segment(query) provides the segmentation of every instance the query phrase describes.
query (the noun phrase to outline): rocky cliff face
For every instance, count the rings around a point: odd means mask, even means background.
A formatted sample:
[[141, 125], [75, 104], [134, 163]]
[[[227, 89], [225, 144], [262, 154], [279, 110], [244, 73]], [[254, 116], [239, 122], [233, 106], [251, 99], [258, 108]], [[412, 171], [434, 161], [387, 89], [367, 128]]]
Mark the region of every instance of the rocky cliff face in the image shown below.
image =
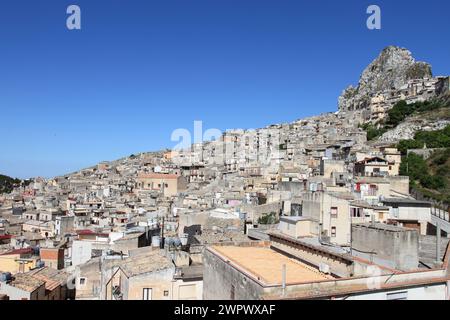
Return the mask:
[[360, 78], [357, 88], [351, 86], [346, 89], [339, 98], [338, 103], [339, 107], [339, 111], [348, 111], [366, 109], [370, 101], [370, 97], [377, 92], [393, 89], [398, 89], [409, 80], [414, 79], [432, 78], [431, 66], [424, 62], [416, 62], [412, 56], [411, 52], [406, 49], [393, 46], [389, 46], [383, 50], [379, 56], [364, 70]]

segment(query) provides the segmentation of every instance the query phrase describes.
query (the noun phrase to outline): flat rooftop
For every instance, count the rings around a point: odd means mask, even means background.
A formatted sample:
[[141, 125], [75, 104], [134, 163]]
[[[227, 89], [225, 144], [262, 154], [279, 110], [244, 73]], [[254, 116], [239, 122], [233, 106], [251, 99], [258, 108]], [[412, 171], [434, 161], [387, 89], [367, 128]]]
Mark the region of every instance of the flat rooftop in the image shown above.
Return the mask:
[[397, 232], [408, 232], [415, 231], [415, 229], [402, 227], [398, 226], [390, 225], [382, 223], [360, 223], [358, 224], [354, 224], [351, 226], [356, 227], [361, 227], [371, 229], [386, 231]]
[[382, 200], [383, 203], [392, 204], [402, 204], [409, 205], [407, 204], [414, 205], [421, 205], [429, 207], [431, 207], [431, 202], [425, 201], [420, 201], [415, 199], [403, 198], [386, 198]]
[[267, 247], [253, 247], [231, 246], [213, 246], [212, 249], [220, 255], [225, 258], [248, 274], [252, 276], [267, 285], [282, 285], [282, 271], [283, 265], [286, 265], [286, 285], [292, 284], [305, 283], [334, 279], [333, 277], [322, 273], [310, 266], [294, 259], [290, 258]]

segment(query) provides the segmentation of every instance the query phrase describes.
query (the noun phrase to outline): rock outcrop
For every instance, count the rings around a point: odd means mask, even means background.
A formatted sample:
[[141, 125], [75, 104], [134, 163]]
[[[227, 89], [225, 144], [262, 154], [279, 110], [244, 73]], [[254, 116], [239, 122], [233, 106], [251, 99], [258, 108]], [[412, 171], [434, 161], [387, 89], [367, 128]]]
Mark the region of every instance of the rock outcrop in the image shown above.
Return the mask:
[[409, 80], [416, 79], [432, 78], [431, 66], [424, 62], [416, 62], [412, 56], [411, 52], [406, 49], [393, 46], [389, 46], [383, 50], [379, 56], [364, 70], [361, 76], [357, 88], [351, 86], [344, 90], [338, 101], [339, 111], [349, 111], [367, 109], [370, 102], [370, 98], [376, 93], [390, 90], [397, 90]]
[[406, 140], [413, 139], [416, 132], [421, 131], [434, 131], [443, 129], [450, 124], [449, 120], [444, 119], [436, 121], [431, 121], [427, 119], [421, 118], [411, 118], [403, 122], [396, 127], [384, 133], [377, 141], [387, 143], [396, 143], [402, 140]]

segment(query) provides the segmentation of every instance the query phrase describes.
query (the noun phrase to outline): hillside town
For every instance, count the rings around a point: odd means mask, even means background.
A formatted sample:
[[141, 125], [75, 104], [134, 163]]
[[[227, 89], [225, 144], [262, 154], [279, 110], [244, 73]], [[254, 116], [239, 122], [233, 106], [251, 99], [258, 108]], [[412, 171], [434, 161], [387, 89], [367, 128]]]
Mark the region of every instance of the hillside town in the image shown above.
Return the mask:
[[[399, 101], [410, 103], [428, 101], [450, 93], [449, 76], [432, 77], [429, 65], [415, 62], [407, 49], [388, 47], [364, 72], [357, 88], [347, 89], [339, 99], [338, 111], [254, 130], [239, 129], [227, 130], [218, 139], [192, 144], [189, 148], [137, 153], [118, 160], [102, 162], [95, 166], [52, 179], [34, 178], [28, 183], [16, 185], [12, 192], [0, 195], [0, 300], [182, 300], [377, 299], [385, 300], [412, 299], [448, 300], [450, 296], [450, 224], [449, 211], [433, 202], [418, 198], [411, 193], [409, 176], [401, 175], [402, 153], [391, 141], [369, 141], [360, 124], [385, 119], [389, 110]], [[391, 63], [403, 68], [401, 72], [387, 72]], [[372, 87], [375, 78], [382, 79], [383, 85]]]

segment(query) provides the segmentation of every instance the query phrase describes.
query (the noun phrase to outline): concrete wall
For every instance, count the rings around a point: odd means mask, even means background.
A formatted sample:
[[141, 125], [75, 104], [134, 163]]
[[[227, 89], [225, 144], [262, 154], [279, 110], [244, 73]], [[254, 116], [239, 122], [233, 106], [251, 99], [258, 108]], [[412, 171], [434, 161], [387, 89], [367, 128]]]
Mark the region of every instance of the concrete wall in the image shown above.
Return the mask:
[[439, 284], [437, 285], [428, 285], [410, 288], [406, 288], [403, 290], [389, 290], [391, 291], [384, 290], [376, 292], [353, 295], [346, 298], [346, 300], [389, 300], [395, 297], [406, 297], [405, 301], [406, 300], [447, 300], [445, 293], [447, 289], [445, 284]]
[[250, 206], [246, 205], [241, 208], [241, 212], [243, 212], [247, 213], [247, 217], [255, 223], [257, 223], [258, 219], [266, 214], [271, 214], [269, 213], [274, 212], [278, 215], [279, 213], [282, 208], [282, 203], [280, 202], [272, 202], [274, 203], [270, 203], [257, 206]]
[[45, 293], [45, 285], [40, 286], [39, 288], [32, 292], [29, 292], [10, 285], [5, 283], [1, 283], [0, 288], [0, 294], [4, 294], [8, 296], [9, 296], [9, 300], [45, 300], [47, 299]]
[[333, 172], [344, 172], [345, 170], [345, 163], [343, 160], [339, 160], [323, 159], [325, 160], [321, 160], [321, 166], [320, 170], [321, 175], [327, 178], [331, 178]]
[[75, 218], [72, 216], [62, 216], [57, 218], [55, 223], [55, 227], [56, 235], [64, 236], [65, 234], [73, 231]]
[[92, 251], [92, 246], [91, 242], [87, 241], [73, 241], [72, 248], [71, 253], [72, 251], [72, 265], [75, 266], [82, 264], [86, 262], [90, 259], [91, 259]]
[[[333, 196], [327, 193], [321, 192], [306, 193], [303, 203], [303, 209], [302, 216], [311, 217], [322, 223], [322, 230], [330, 239], [331, 243], [345, 246], [350, 244], [350, 208], [348, 200]], [[332, 208], [337, 208], [337, 215], [332, 215]], [[333, 226], [336, 231], [335, 236], [332, 236]]]
[[[86, 263], [79, 266], [75, 273], [76, 275], [75, 281], [76, 289], [76, 300], [85, 299], [99, 299], [101, 290], [101, 277], [100, 258], [95, 258]], [[80, 278], [84, 278], [84, 284], [81, 283]]]
[[398, 231], [394, 231], [385, 229], [368, 227], [368, 225], [352, 225], [352, 248], [359, 252], [373, 252], [372, 256], [377, 259], [384, 260], [388, 262], [392, 262], [392, 267], [401, 270], [410, 270], [417, 269], [419, 264], [418, 254], [419, 246], [419, 235], [417, 230], [398, 228]]
[[172, 294], [172, 300], [202, 300], [203, 296], [203, 280], [185, 282], [181, 280], [176, 280], [178, 281], [174, 282], [171, 294]]
[[[172, 281], [175, 270], [175, 268], [173, 267], [158, 271], [129, 278], [126, 278], [126, 276], [122, 275], [122, 291], [124, 294], [124, 300], [143, 300], [143, 288], [152, 288], [152, 300], [170, 300], [172, 291]], [[164, 291], [167, 291], [167, 296], [164, 295]]]
[[431, 221], [431, 208], [427, 207], [399, 206], [398, 208], [394, 208], [390, 207], [389, 212], [390, 218], [404, 220], [424, 221], [425, 222]]
[[303, 181], [294, 181], [290, 182], [280, 182], [279, 185], [280, 190], [284, 191], [288, 191], [292, 193], [293, 195], [297, 195], [304, 191], [305, 187]]
[[409, 177], [405, 176], [392, 176], [387, 178], [390, 183], [390, 188], [391, 192], [397, 192], [402, 194], [409, 195]]
[[282, 219], [279, 224], [279, 230], [283, 233], [288, 235], [294, 238], [303, 237], [313, 236], [317, 236], [319, 231], [318, 223], [310, 220], [292, 221], [287, 221]]
[[234, 287], [234, 300], [258, 300], [264, 291], [262, 286], [252, 279], [236, 269], [225, 261], [224, 261], [216, 255], [205, 249], [203, 259], [204, 264], [203, 285], [203, 300], [231, 300], [232, 292]]

